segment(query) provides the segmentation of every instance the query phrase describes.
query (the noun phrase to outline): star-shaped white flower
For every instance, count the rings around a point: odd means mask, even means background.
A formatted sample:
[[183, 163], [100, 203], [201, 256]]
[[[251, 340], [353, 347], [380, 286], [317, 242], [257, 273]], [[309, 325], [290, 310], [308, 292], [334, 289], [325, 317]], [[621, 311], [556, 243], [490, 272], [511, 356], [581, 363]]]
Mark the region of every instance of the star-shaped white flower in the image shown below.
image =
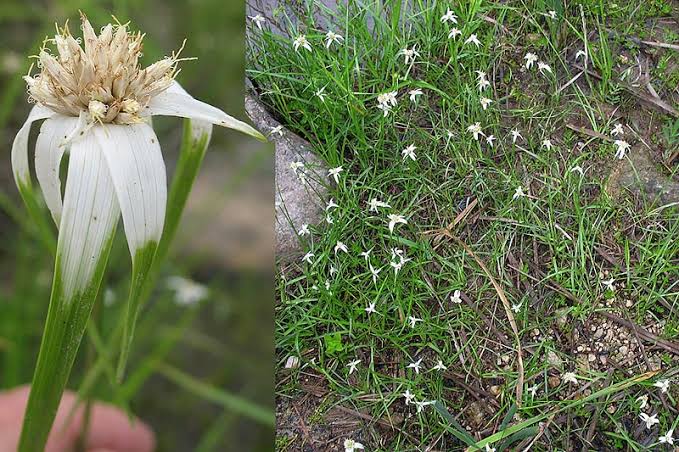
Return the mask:
[[360, 253], [359, 252], [359, 257], [363, 257], [366, 261], [367, 262], [368, 262], [372, 249], [372, 247], [370, 250], [364, 251]]
[[382, 93], [378, 95], [377, 100], [378, 104], [378, 108], [383, 111], [384, 117], [388, 115], [392, 108], [397, 105], [397, 100], [396, 96], [398, 95], [398, 91], [392, 91], [390, 92]]
[[423, 320], [413, 316], [409, 316], [408, 319], [409, 325], [410, 323], [410, 328], [415, 328], [417, 322], [423, 322], [421, 321]]
[[646, 408], [648, 404], [648, 395], [644, 394], [644, 395], [637, 397], [636, 401], [639, 402], [640, 402], [639, 407], [640, 410], [642, 410]]
[[369, 264], [369, 268], [374, 284], [376, 284], [379, 273], [381, 272], [382, 268], [375, 269], [371, 264], [370, 262]]
[[371, 198], [368, 204], [370, 213], [371, 212], [378, 212], [378, 208], [391, 208], [391, 207], [388, 203], [381, 201], [376, 198]]
[[348, 251], [347, 247], [343, 242], [339, 241], [337, 241], [335, 247], [334, 246], [334, 251], [335, 255], [340, 251], [345, 252], [343, 253], [348, 253]]
[[422, 359], [420, 359], [416, 361], [411, 363], [407, 366], [407, 368], [411, 368], [416, 372], [414, 373], [419, 374], [421, 365]]
[[334, 198], [331, 198], [328, 202], [325, 208], [326, 211], [328, 211], [334, 208], [338, 208], [339, 206], [339, 205], [335, 203]]
[[624, 132], [623, 125], [619, 123], [616, 123], [610, 133], [612, 135], [610, 136], [624, 135]]
[[544, 62], [538, 61], [538, 69], [540, 73], [544, 75], [546, 73], [544, 72], [552, 73], [552, 70], [550, 66]]
[[345, 439], [344, 444], [345, 452], [355, 452], [358, 450], [364, 450], [364, 445], [358, 442], [351, 439]]
[[492, 102], [493, 102], [492, 99], [484, 97], [481, 97], [480, 99], [480, 103], [481, 105], [483, 110], [485, 111]]
[[342, 171], [343, 173], [343, 168], [344, 167], [340, 166], [338, 167], [329, 169], [328, 172], [328, 176], [334, 178], [332, 179], [336, 182], [334, 183], [339, 183], [339, 176]]
[[453, 294], [450, 297], [450, 301], [456, 304], [461, 304], [462, 302], [461, 295], [461, 291], [459, 290], [455, 290]]
[[660, 443], [674, 445], [673, 430], [672, 428], [665, 433], [665, 435], [659, 436], [658, 440]]
[[443, 363], [442, 360], [438, 360], [436, 366], [435, 366], [431, 369], [441, 371], [448, 369], [447, 368]]
[[646, 428], [650, 430], [655, 424], [659, 424], [660, 422], [657, 417], [657, 413], [650, 416], [647, 414], [642, 412], [639, 416], [642, 421], [646, 424]]
[[297, 161], [295, 162], [291, 162], [290, 165], [291, 170], [295, 173], [297, 173], [300, 169], [304, 169], [305, 165], [303, 162]]
[[432, 401], [416, 401], [414, 402], [417, 408], [417, 413], [419, 413], [427, 406], [429, 406], [434, 404], [437, 402], [434, 400], [430, 400]]
[[411, 144], [400, 153], [402, 153], [403, 161], [405, 161], [409, 157], [412, 161], [416, 161], [416, 156], [415, 151], [417, 148], [415, 145]]
[[486, 136], [485, 139], [486, 143], [492, 148], [494, 146], [493, 144], [496, 139], [496, 138], [493, 134]]
[[517, 304], [512, 304], [512, 311], [516, 313], [520, 312], [522, 306], [522, 302]]
[[480, 93], [491, 85], [490, 81], [484, 78], [477, 80], [477, 86]]
[[557, 19], [557, 15], [556, 11], [552, 10], [551, 10], [546, 14], [544, 14], [548, 17], [553, 20], [555, 20]]
[[468, 126], [467, 131], [473, 134], [474, 139], [477, 141], [479, 140], [479, 135], [481, 135], [485, 136], [485, 135], [482, 131], [481, 126], [479, 122], [478, 122]]
[[405, 399], [405, 404], [408, 405], [414, 401], [415, 395], [411, 393], [409, 389], [407, 389], [402, 395]]
[[414, 103], [416, 103], [418, 99], [419, 96], [423, 95], [423, 92], [420, 88], [411, 90], [408, 92], [410, 101]]
[[565, 372], [562, 377], [563, 381], [567, 383], [578, 384], [578, 382], [576, 374], [572, 372]]
[[355, 371], [356, 371], [358, 366], [361, 362], [360, 358], [359, 360], [358, 358], [357, 360], [349, 362], [347, 366], [345, 366], [349, 368], [349, 370], [348, 374], [350, 375]]
[[310, 52], [312, 51], [312, 50], [311, 46], [306, 37], [304, 34], [300, 34], [294, 39], [293, 43], [293, 47], [296, 52], [298, 52], [300, 47], [304, 48], [305, 49]]
[[335, 275], [338, 271], [336, 267], [332, 264], [330, 266], [329, 272], [331, 277]]
[[254, 16], [248, 16], [248, 17], [261, 31], [263, 25], [266, 21], [266, 19], [260, 14], [258, 14]]
[[414, 64], [416, 57], [417, 59], [420, 55], [415, 46], [413, 48], [409, 49], [406, 47], [399, 51], [398, 55], [400, 55], [404, 56], [405, 64], [408, 65], [411, 60]]
[[334, 43], [341, 44], [344, 38], [340, 35], [335, 33], [332, 31], [328, 31], [325, 36], [326, 38], [326, 44], [325, 42], [326, 49], [329, 49], [332, 44]]
[[536, 384], [528, 388], [528, 392], [530, 393], [532, 398], [536, 398], [535, 397], [539, 388], [539, 385]]
[[553, 146], [553, 145], [551, 141], [552, 140], [546, 139], [542, 141], [542, 147], [548, 150], [551, 150]]
[[394, 228], [396, 224], [407, 224], [407, 221], [404, 216], [396, 214], [389, 214], [388, 217], [388, 226], [391, 233], [393, 233]]
[[325, 219], [327, 224], [334, 224], [334, 220], [331, 214], [329, 213], [327, 213]]
[[572, 172], [577, 172], [582, 176], [584, 175], [584, 171], [582, 167], [580, 165], [576, 165], [569, 170], [569, 172], [574, 173]]
[[485, 447], [485, 452], [496, 452], [496, 448], [492, 447], [488, 444], [486, 444]]
[[608, 280], [602, 280], [601, 283], [602, 284], [606, 287], [606, 290], [610, 290], [611, 292], [615, 292], [615, 284], [614, 286], [615, 280], [612, 278]]
[[576, 61], [581, 57], [586, 61], [589, 59], [585, 50], [578, 50], [575, 55], [575, 61]]
[[481, 45], [481, 43], [478, 38], [476, 34], [472, 34], [465, 40], [465, 44], [470, 44], [470, 43], [474, 44], [477, 48]]
[[457, 24], [457, 17], [453, 11], [449, 9], [448, 8], [446, 12], [440, 19], [441, 23], [446, 23], [451, 22], [449, 23]]
[[538, 61], [538, 57], [534, 53], [528, 52], [527, 52], [524, 57], [526, 61], [525, 65], [526, 69], [531, 69], [534, 63]]
[[522, 186], [520, 185], [515, 189], [515, 193], [513, 195], [512, 199], [515, 200], [522, 197], [526, 196]]
[[283, 130], [283, 126], [281, 125], [279, 125], [270, 129], [270, 135], [277, 134], [282, 137], [284, 135]]
[[302, 224], [302, 225], [299, 231], [298, 230], [298, 235], [302, 236], [309, 235], [310, 235], [309, 225], [307, 224]]
[[365, 312], [369, 315], [375, 313], [377, 313], [375, 306], [376, 306], [376, 303], [372, 302], [374, 303], [370, 303], [365, 309]]
[[659, 388], [661, 391], [661, 393], [667, 393], [669, 389], [670, 385], [670, 380], [668, 379], [657, 380], [653, 385], [653, 386]]
[[462, 31], [457, 28], [458, 27], [453, 27], [450, 31], [448, 35], [449, 40], [450, 39], [453, 39], [462, 34]]
[[520, 138], [523, 140], [523, 138], [519, 130], [518, 129], [514, 129], [511, 131], [512, 139], [512, 143], [516, 143], [517, 139]]
[[623, 140], [615, 140], [614, 145], [615, 143], [616, 149], [617, 148], [615, 156], [618, 159], [623, 159], [627, 151], [631, 148], [630, 144]]
[[302, 259], [303, 262], [307, 262], [309, 264], [313, 264], [313, 259], [315, 256], [316, 255], [312, 252], [309, 252], [305, 254]]
[[319, 98], [323, 103], [325, 103], [325, 99], [327, 95], [325, 92], [324, 93], [326, 87], [323, 87], [316, 91], [315, 96]]

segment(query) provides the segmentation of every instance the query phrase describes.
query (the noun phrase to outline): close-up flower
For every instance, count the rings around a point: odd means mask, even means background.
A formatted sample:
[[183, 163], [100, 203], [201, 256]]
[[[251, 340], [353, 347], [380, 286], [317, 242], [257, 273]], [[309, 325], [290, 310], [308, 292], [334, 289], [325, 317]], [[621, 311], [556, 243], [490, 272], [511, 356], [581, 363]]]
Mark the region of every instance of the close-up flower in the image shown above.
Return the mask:
[[312, 49], [311, 45], [304, 34], [300, 34], [293, 40], [293, 44], [294, 50], [298, 52], [300, 47], [304, 48], [305, 49], [311, 53]]

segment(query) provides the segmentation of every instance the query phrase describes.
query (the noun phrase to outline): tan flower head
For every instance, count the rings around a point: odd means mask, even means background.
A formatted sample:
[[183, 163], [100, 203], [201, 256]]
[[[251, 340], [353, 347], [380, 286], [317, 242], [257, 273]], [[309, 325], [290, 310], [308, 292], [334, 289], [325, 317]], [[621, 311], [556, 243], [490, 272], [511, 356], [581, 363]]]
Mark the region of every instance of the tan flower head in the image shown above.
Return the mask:
[[[83, 39], [72, 37], [67, 23], [61, 29], [57, 27], [57, 33], [53, 39], [47, 39], [38, 56], [39, 74], [25, 76], [31, 100], [65, 116], [79, 116], [87, 113], [93, 121], [105, 123], [130, 124], [142, 122], [140, 113], [152, 98], [170, 87], [177, 72], [178, 57], [181, 50], [145, 68], [140, 66], [144, 35], [139, 32], [130, 32], [127, 24], [105, 25], [98, 36], [85, 15], [81, 14]], [[52, 55], [48, 46], [50, 43], [56, 46], [57, 55]]]

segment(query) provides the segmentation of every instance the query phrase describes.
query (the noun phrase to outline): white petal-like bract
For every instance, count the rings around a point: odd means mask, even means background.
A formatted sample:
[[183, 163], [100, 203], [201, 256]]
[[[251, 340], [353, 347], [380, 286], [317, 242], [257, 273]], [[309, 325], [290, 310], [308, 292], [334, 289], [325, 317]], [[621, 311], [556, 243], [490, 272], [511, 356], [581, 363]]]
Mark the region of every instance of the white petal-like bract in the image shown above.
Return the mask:
[[13, 142], [11, 155], [12, 165], [15, 180], [18, 186], [30, 186], [30, 170], [28, 158], [28, 143], [30, 128], [32, 123], [39, 120], [48, 118], [56, 114], [53, 111], [40, 105], [35, 105], [32, 109], [24, 124], [15, 137]]

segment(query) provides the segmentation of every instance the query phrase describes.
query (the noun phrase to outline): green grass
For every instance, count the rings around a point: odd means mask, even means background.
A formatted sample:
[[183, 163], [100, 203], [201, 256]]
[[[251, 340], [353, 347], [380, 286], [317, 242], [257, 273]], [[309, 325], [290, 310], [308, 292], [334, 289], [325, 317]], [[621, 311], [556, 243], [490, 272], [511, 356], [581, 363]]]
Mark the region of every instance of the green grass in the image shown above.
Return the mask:
[[[289, 128], [306, 138], [331, 167], [343, 166], [339, 184], [329, 183], [329, 194], [340, 207], [330, 210], [333, 222], [311, 225], [312, 235], [300, 237], [304, 252], [314, 252], [313, 262], [280, 263], [278, 270], [276, 333], [280, 403], [307, 401], [309, 377], [329, 393], [322, 400], [324, 415], [335, 405], [351, 408], [395, 426], [393, 430], [368, 422], [356, 431], [338, 430], [324, 445], [336, 448], [346, 436], [361, 441], [371, 450], [459, 450], [464, 440], [436, 410], [405, 405], [402, 393], [408, 389], [419, 400], [438, 400], [477, 442], [503, 429], [500, 424], [510, 407], [520, 405], [510, 426], [520, 419], [545, 419], [554, 414], [547, 432], [538, 438], [533, 450], [590, 447], [603, 451], [618, 448], [643, 449], [676, 424], [677, 385], [662, 397], [649, 383], [614, 386], [649, 370], [640, 357], [618, 369], [609, 364], [584, 366], [574, 347], [592, 340], [589, 327], [602, 310], [615, 312], [642, 326], [659, 325], [659, 335], [670, 340], [678, 336], [679, 224], [676, 206], [663, 207], [635, 196], [610, 197], [605, 190], [608, 171], [617, 164], [614, 147], [605, 141], [576, 134], [564, 126], [572, 122], [608, 136], [615, 122], [632, 125], [632, 116], [645, 118], [632, 126], [645, 137], [649, 121], [664, 122], [663, 115], [640, 108], [618, 88], [618, 77], [627, 67], [615, 55], [636, 55], [608, 37], [605, 26], [628, 35], [648, 16], [645, 7], [628, 1], [609, 9], [604, 2], [585, 1], [566, 6], [560, 2], [453, 2], [462, 34], [455, 41], [447, 37], [451, 24], [440, 23], [447, 5], [415, 1], [409, 9], [396, 2], [349, 2], [327, 23], [315, 19], [328, 13], [318, 2], [308, 2], [303, 21], [279, 13], [275, 19], [291, 37], [253, 29], [247, 73], [264, 100]], [[456, 241], [432, 232], [448, 226], [473, 201], [477, 206], [451, 230], [485, 263], [513, 306], [523, 350], [525, 383], [522, 400], [516, 400], [517, 354], [507, 316], [489, 277]], [[604, 76], [601, 81], [587, 75], [560, 91], [577, 72], [569, 63], [588, 40], [591, 67]], [[659, 412], [660, 425], [652, 432], [639, 428], [637, 395], [650, 394], [650, 413]], [[647, 342], [644, 349], [667, 379], [677, 374], [677, 356], [665, 351], [651, 351]], [[553, 75], [524, 70], [524, 54], [530, 51], [552, 67]], [[378, 94], [398, 90], [398, 104], [386, 118], [376, 107]], [[476, 71], [484, 71], [494, 85], [482, 93], [495, 101], [484, 111], [480, 105]], [[477, 122], [497, 139], [492, 147], [474, 140], [466, 127]], [[584, 398], [561, 380], [552, 388], [546, 382], [569, 371], [577, 373]], [[281, 449], [296, 450], [309, 440], [302, 429], [295, 436], [277, 441]], [[401, 248], [410, 259], [396, 275], [390, 265], [392, 248]], [[325, 49], [323, 36], [328, 28], [344, 36], [344, 44]], [[293, 51], [292, 38], [304, 33], [314, 49]], [[388, 213], [403, 214], [409, 222], [388, 232]], [[421, 57], [407, 67], [399, 50], [416, 47]], [[362, 252], [371, 249], [371, 266], [382, 269], [375, 285]], [[400, 152], [410, 144], [417, 145], [417, 161], [404, 161]], [[369, 213], [368, 200], [376, 197], [392, 206]], [[311, 431], [325, 423], [324, 419], [300, 414]], [[301, 357], [301, 369], [282, 369], [289, 355]], [[424, 91], [417, 104], [409, 102], [407, 91], [418, 87]], [[658, 92], [665, 100], [673, 98], [672, 86], [659, 83]], [[513, 146], [509, 132], [516, 126], [525, 138]], [[481, 406], [460, 381], [481, 390]], [[406, 366], [422, 357], [424, 371], [417, 374]], [[549, 351], [563, 361], [561, 370], [546, 361]], [[613, 277], [618, 285], [614, 294], [606, 289], [602, 281]], [[474, 32], [482, 43], [478, 48], [463, 43]], [[525, 447], [537, 433], [526, 430], [528, 437], [512, 439]], [[592, 437], [587, 437], [593, 412], [600, 412]], [[465, 294], [460, 305], [449, 301], [455, 289]], [[449, 367], [446, 373], [431, 370], [439, 358]], [[347, 364], [360, 358], [358, 371], [349, 376]], [[348, 245], [348, 253], [333, 251], [338, 240]], [[530, 196], [512, 199], [518, 185]], [[540, 385], [535, 399], [526, 393], [534, 383]], [[364, 309], [374, 302], [378, 313], [368, 316]], [[544, 16], [550, 9], [559, 12], [556, 21]], [[547, 138], [554, 143], [551, 151], [540, 145]], [[639, 144], [629, 130], [623, 139]], [[409, 327], [409, 315], [423, 320]], [[314, 94], [324, 87], [325, 101]], [[583, 176], [571, 169], [582, 166]], [[661, 148], [673, 144], [660, 139]]]

